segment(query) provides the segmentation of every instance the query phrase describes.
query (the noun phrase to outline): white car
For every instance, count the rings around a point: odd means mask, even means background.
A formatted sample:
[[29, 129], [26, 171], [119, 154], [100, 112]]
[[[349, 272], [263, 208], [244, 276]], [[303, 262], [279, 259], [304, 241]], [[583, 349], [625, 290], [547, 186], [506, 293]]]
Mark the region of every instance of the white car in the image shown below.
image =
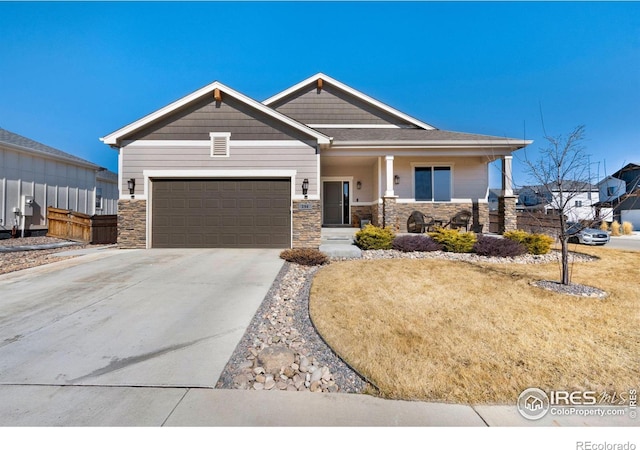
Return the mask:
[[606, 245], [610, 240], [610, 234], [606, 231], [587, 227], [577, 222], [567, 222], [567, 229], [569, 236], [569, 242], [591, 245]]

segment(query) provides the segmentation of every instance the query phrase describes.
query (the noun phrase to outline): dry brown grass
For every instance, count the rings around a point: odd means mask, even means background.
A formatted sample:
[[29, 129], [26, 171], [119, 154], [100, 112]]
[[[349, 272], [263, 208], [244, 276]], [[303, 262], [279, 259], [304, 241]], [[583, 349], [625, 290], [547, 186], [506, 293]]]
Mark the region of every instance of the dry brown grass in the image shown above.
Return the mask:
[[607, 299], [580, 298], [559, 294], [531, 286], [530, 282], [542, 279], [557, 280], [559, 275], [558, 265], [477, 264], [440, 260], [382, 260], [333, 263], [319, 271], [313, 282], [310, 308], [311, 316], [320, 333], [339, 355], [374, 383], [383, 397], [478, 404], [485, 403], [513, 403], [524, 388], [625, 391], [638, 386], [640, 361], [640, 288], [640, 254], [600, 248], [588, 249], [580, 246], [581, 251], [600, 256], [599, 261], [574, 264], [573, 281], [594, 286], [609, 292]]

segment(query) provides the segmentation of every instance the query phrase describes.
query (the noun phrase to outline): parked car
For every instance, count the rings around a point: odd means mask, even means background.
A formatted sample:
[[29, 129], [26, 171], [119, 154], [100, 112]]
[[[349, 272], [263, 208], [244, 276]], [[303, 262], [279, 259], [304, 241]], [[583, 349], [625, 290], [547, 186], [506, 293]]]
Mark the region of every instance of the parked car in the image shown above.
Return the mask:
[[567, 229], [569, 236], [569, 242], [590, 245], [606, 245], [610, 240], [609, 233], [595, 228], [589, 228], [577, 222], [567, 222]]

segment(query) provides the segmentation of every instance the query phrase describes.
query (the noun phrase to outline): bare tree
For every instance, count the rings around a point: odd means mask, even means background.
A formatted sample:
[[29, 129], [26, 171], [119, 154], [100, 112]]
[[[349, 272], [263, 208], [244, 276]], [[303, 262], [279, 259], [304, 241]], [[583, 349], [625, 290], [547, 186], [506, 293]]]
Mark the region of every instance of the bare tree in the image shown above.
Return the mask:
[[581, 125], [575, 128], [566, 136], [551, 136], [545, 135], [547, 146], [541, 149], [539, 157], [535, 162], [525, 157], [524, 163], [527, 172], [540, 186], [550, 201], [550, 205], [559, 216], [560, 226], [558, 233], [558, 239], [561, 245], [561, 283], [566, 285], [570, 283], [568, 252], [569, 239], [572, 235], [572, 231], [567, 228], [567, 216], [573, 207], [573, 200], [587, 189], [591, 189], [591, 185], [589, 165], [589, 157], [582, 143], [584, 139], [585, 127]]

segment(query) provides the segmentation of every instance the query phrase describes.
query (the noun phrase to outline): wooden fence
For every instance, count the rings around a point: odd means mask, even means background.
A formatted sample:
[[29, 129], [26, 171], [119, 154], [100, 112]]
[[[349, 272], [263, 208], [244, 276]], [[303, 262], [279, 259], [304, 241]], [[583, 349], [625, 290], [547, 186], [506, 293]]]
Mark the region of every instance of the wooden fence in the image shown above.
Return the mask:
[[92, 216], [70, 210], [47, 207], [48, 229], [47, 236], [93, 244], [112, 244], [117, 242], [117, 215], [96, 215]]
[[[560, 217], [557, 215], [529, 212], [517, 212], [517, 229], [523, 230], [532, 233], [543, 233], [554, 237], [557, 236], [560, 225]], [[490, 233], [500, 233], [499, 213], [496, 211], [491, 211], [489, 215], [490, 223]]]

